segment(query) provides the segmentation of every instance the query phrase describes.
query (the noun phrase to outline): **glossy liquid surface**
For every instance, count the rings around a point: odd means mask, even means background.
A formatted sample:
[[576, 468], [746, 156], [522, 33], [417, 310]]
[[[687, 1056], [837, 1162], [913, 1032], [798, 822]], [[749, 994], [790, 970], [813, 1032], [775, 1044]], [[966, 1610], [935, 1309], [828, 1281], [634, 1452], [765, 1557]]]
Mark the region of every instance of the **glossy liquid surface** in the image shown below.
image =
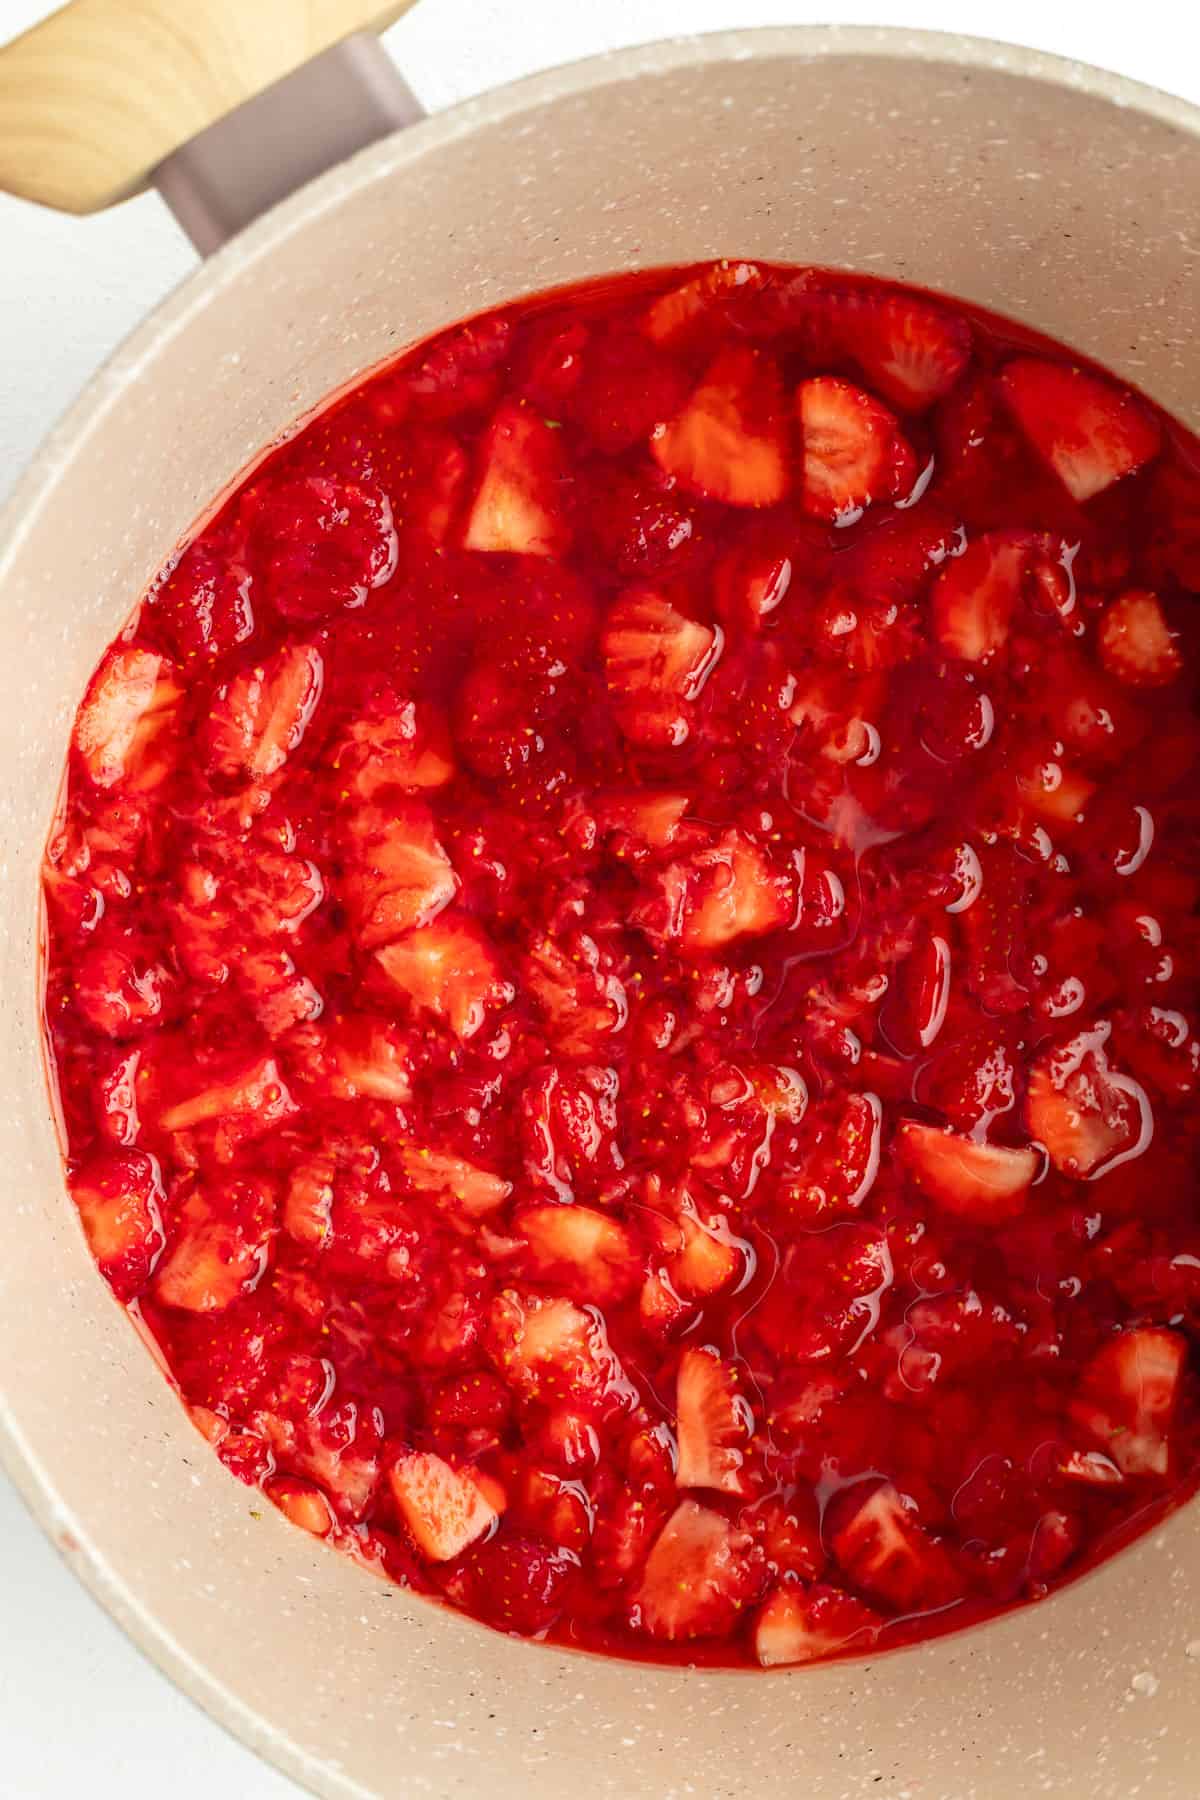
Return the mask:
[[376, 1568], [504, 1629], [628, 1655], [768, 1665], [876, 1649], [1040, 1596], [1192, 1490], [1200, 1461], [1193, 1341], [1198, 1313], [1196, 628], [1200, 527], [1197, 445], [1146, 403], [1017, 328], [911, 291], [814, 272], [729, 263], [544, 297], [423, 344], [310, 423], [258, 467], [153, 589], [101, 665], [76, 720], [63, 813], [47, 850], [47, 1016], [75, 1200], [101, 1270], [153, 1340], [216, 1454], [293, 1518]]

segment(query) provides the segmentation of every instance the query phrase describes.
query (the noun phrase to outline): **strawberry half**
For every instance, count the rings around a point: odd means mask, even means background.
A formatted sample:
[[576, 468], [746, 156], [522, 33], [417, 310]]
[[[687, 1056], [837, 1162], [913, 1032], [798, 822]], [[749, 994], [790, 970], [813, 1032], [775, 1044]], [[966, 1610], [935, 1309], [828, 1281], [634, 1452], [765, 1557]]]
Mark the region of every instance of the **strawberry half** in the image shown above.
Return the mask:
[[722, 260], [707, 267], [697, 276], [656, 299], [647, 311], [643, 324], [647, 336], [657, 343], [674, 346], [686, 343], [722, 319], [725, 303], [731, 297], [759, 292], [766, 284], [765, 272], [755, 263]]
[[934, 630], [940, 644], [951, 655], [972, 663], [988, 662], [1005, 646], [1035, 550], [1026, 534], [997, 531], [984, 534], [970, 543], [963, 555], [947, 562], [934, 582], [931, 597]]
[[316, 646], [294, 644], [284, 647], [267, 663], [240, 674], [218, 691], [206, 728], [209, 766], [223, 776], [261, 782], [280, 773], [289, 756], [300, 746], [320, 698], [323, 685], [323, 660]]
[[674, 1641], [726, 1635], [732, 1628], [740, 1613], [756, 1599], [762, 1578], [748, 1533], [738, 1531], [725, 1516], [688, 1498], [677, 1507], [655, 1541], [635, 1595], [633, 1621], [653, 1638]]
[[795, 406], [802, 433], [802, 503], [808, 514], [832, 524], [849, 525], [873, 502], [897, 500], [912, 490], [917, 471], [916, 460], [893, 414], [863, 390], [837, 377], [824, 376], [802, 381], [795, 392]]
[[1097, 645], [1101, 662], [1111, 674], [1127, 685], [1139, 688], [1155, 688], [1167, 685], [1177, 679], [1183, 668], [1183, 659], [1178, 646], [1177, 635], [1167, 624], [1158, 597], [1151, 590], [1131, 589], [1121, 594], [1106, 607], [1097, 627]]
[[182, 693], [173, 665], [163, 656], [145, 649], [122, 648], [111, 651], [94, 677], [75, 721], [74, 742], [92, 783], [104, 789], [126, 781], [137, 791], [148, 791], [166, 776], [171, 762], [171, 741]]
[[1031, 357], [1010, 360], [1000, 376], [1001, 391], [1022, 432], [1077, 502], [1085, 502], [1152, 460], [1160, 448], [1161, 435], [1159, 425], [1133, 394], [1090, 372]]
[[434, 1453], [411, 1451], [402, 1454], [388, 1474], [394, 1502], [418, 1547], [432, 1561], [440, 1563], [453, 1559], [494, 1525], [505, 1503], [497, 1484], [483, 1480], [474, 1469], [455, 1469]]
[[1072, 1419], [1095, 1439], [1124, 1475], [1167, 1475], [1171, 1466], [1170, 1432], [1188, 1359], [1188, 1342], [1179, 1332], [1142, 1326], [1120, 1332], [1097, 1352], [1083, 1372], [1080, 1398], [1071, 1405]]
[[758, 1614], [754, 1631], [754, 1651], [761, 1666], [768, 1667], [801, 1663], [831, 1656], [851, 1647], [863, 1653], [873, 1647], [883, 1623], [880, 1616], [851, 1595], [827, 1586], [808, 1587], [796, 1582], [785, 1582], [773, 1591]]
[[736, 1370], [722, 1361], [717, 1350], [707, 1347], [685, 1350], [680, 1358], [676, 1379], [677, 1485], [681, 1488], [709, 1488], [732, 1494], [743, 1493], [743, 1448], [754, 1431], [754, 1415], [739, 1388]]
[[841, 348], [856, 362], [869, 387], [881, 394], [888, 403], [905, 411], [921, 411], [948, 394], [964, 373], [971, 354], [971, 331], [965, 319], [914, 296], [855, 290], [835, 299], [834, 335]]
[[919, 1187], [937, 1201], [947, 1212], [983, 1223], [994, 1223], [1017, 1216], [1023, 1209], [1028, 1191], [1038, 1171], [1039, 1157], [1033, 1147], [1013, 1148], [983, 1143], [941, 1128], [904, 1120], [896, 1133], [896, 1150]]
[[783, 499], [789, 485], [789, 446], [780, 378], [775, 364], [754, 350], [739, 346], [721, 350], [682, 410], [650, 434], [650, 450], [658, 465], [686, 489], [726, 504], [747, 507], [768, 507]]
[[621, 732], [632, 742], [652, 746], [679, 746], [690, 736], [690, 707], [699, 695], [723, 649], [724, 633], [682, 613], [666, 596], [645, 588], [622, 596], [610, 610], [600, 638], [606, 681], [615, 703]]
[[940, 1606], [960, 1596], [963, 1583], [948, 1554], [923, 1530], [892, 1484], [883, 1483], [859, 1502], [831, 1539], [834, 1555], [855, 1585], [874, 1598], [904, 1612]]
[[465, 525], [463, 544], [467, 550], [547, 557], [556, 557], [566, 550], [571, 533], [561, 505], [566, 481], [558, 433], [526, 405], [506, 401], [495, 415], [482, 449], [479, 485]]

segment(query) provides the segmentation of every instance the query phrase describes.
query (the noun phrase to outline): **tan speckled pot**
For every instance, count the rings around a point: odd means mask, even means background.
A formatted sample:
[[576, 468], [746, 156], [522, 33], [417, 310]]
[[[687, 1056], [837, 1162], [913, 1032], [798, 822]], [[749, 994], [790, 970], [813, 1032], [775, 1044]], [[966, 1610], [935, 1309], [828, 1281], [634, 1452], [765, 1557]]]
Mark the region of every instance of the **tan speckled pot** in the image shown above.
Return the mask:
[[603, 272], [731, 254], [839, 264], [937, 286], [1031, 322], [1111, 365], [1200, 428], [1196, 340], [1200, 112], [1167, 97], [1068, 63], [968, 40], [870, 31], [786, 30], [716, 36], [626, 52], [535, 78], [390, 138], [302, 192], [221, 251], [134, 335], [55, 432], [9, 507], [0, 537], [0, 928], [1, 1161], [8, 1177], [0, 1277], [0, 1443], [9, 1472], [80, 1575], [151, 1656], [226, 1725], [322, 1795], [547, 1797], [789, 1796], [993, 1800], [1044, 1792], [1093, 1800], [1191, 1800], [1200, 1789], [1200, 1536], [1194, 1507], [1058, 1598], [958, 1638], [866, 1663], [759, 1676], [624, 1666], [510, 1641], [374, 1581], [258, 1505], [204, 1447], [91, 1265], [63, 1186], [39, 1053], [36, 865], [56, 789], [71, 710], [93, 664], [152, 571], [237, 468], [295, 416], [378, 358], [463, 314], [530, 290]]

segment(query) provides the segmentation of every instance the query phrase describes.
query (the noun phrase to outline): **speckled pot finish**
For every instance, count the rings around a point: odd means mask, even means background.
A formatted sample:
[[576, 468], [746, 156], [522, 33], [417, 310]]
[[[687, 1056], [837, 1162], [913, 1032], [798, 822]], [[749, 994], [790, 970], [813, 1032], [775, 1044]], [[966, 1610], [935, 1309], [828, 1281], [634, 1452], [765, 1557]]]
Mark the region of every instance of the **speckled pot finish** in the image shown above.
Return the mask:
[[93, 663], [150, 573], [241, 464], [334, 386], [453, 317], [566, 279], [728, 253], [840, 264], [938, 286], [1026, 320], [1108, 362], [1199, 428], [1195, 199], [1200, 192], [1200, 112], [1148, 90], [1055, 60], [966, 40], [864, 31], [794, 30], [725, 35], [652, 47], [556, 71], [471, 104], [375, 147], [271, 214], [195, 275], [121, 350], [51, 439], [5, 515], [0, 558], [0, 955], [2, 976], [0, 1157], [8, 1177], [0, 1282], [0, 1442], [8, 1469], [76, 1570], [151, 1656], [223, 1722], [323, 1796], [642, 1797], [997, 1800], [1028, 1792], [1102, 1800], [1193, 1800], [1200, 1761], [1200, 1536], [1194, 1507], [1062, 1596], [961, 1637], [861, 1664], [760, 1676], [633, 1667], [512, 1642], [376, 1582], [290, 1527], [226, 1474], [199, 1439], [91, 1266], [63, 1187], [39, 1053], [35, 872], [74, 702]]

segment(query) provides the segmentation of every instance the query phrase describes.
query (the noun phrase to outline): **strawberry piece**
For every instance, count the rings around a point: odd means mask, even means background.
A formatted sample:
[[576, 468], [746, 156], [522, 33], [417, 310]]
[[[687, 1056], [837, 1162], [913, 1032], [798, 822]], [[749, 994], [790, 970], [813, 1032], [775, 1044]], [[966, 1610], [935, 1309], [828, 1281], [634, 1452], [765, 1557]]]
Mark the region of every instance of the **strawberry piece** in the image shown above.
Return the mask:
[[885, 1482], [858, 1501], [832, 1537], [833, 1553], [854, 1584], [873, 1598], [903, 1612], [940, 1606], [960, 1596], [964, 1585], [947, 1552], [923, 1530], [894, 1487]]
[[817, 377], [802, 381], [796, 391], [795, 406], [802, 433], [802, 503], [807, 513], [836, 525], [852, 524], [872, 502], [897, 500], [909, 492], [916, 478], [916, 461], [893, 414], [861, 389], [836, 377]]
[[1160, 448], [1160, 427], [1134, 395], [1089, 372], [1033, 357], [1019, 357], [1006, 364], [999, 382], [1005, 400], [1022, 432], [1077, 502], [1088, 501], [1151, 460]]
[[148, 962], [144, 957], [131, 955], [110, 943], [91, 946], [79, 962], [75, 988], [75, 1004], [90, 1025], [107, 1037], [119, 1039], [133, 1035], [161, 1022], [166, 1014], [172, 985], [171, 978], [161, 964]]
[[1123, 1475], [1167, 1476], [1173, 1462], [1170, 1435], [1188, 1359], [1187, 1339], [1173, 1330], [1144, 1327], [1124, 1330], [1103, 1345], [1087, 1365], [1082, 1376], [1080, 1398], [1071, 1405], [1072, 1419], [1101, 1445]]
[[608, 614], [601, 641], [607, 687], [614, 700], [621, 730], [631, 742], [655, 746], [679, 746], [690, 734], [690, 712], [723, 649], [723, 633], [681, 613], [669, 599], [651, 590], [634, 590], [617, 601]]
[[526, 1270], [535, 1279], [566, 1291], [573, 1298], [605, 1306], [625, 1298], [641, 1280], [642, 1256], [630, 1230], [609, 1215], [583, 1205], [553, 1203], [520, 1208], [512, 1224], [528, 1245]]
[[573, 1196], [573, 1185], [622, 1167], [612, 1139], [617, 1123], [616, 1105], [617, 1083], [614, 1071], [595, 1067], [573, 1070], [547, 1065], [534, 1074], [521, 1096], [521, 1122], [527, 1174], [568, 1202]]
[[585, 511], [581, 514], [594, 537], [599, 555], [621, 575], [646, 579], [687, 567], [703, 544], [698, 517], [698, 503], [682, 493], [672, 478], [655, 469], [634, 476], [606, 466], [602, 478], [590, 488]]
[[1130, 687], [1155, 688], [1169, 684], [1177, 679], [1183, 668], [1183, 659], [1177, 644], [1177, 634], [1169, 628], [1157, 596], [1148, 589], [1129, 589], [1108, 604], [1097, 626], [1097, 645], [1101, 661], [1111, 674]]
[[275, 1476], [264, 1483], [264, 1491], [267, 1497], [291, 1523], [317, 1537], [327, 1537], [334, 1528], [335, 1520], [332, 1508], [323, 1493], [311, 1483], [289, 1476]]
[[339, 1018], [330, 1043], [334, 1071], [330, 1081], [330, 1091], [338, 1098], [352, 1100], [363, 1097], [400, 1105], [411, 1099], [412, 1089], [408, 1047], [394, 1028], [381, 1021], [362, 1016]]
[[901, 963], [889, 987], [881, 1016], [883, 1030], [893, 1046], [904, 1056], [913, 1056], [932, 1047], [943, 1028], [951, 995], [952, 951], [946, 937], [934, 932], [923, 932], [911, 952]]
[[665, 849], [679, 837], [679, 827], [692, 802], [690, 794], [666, 789], [640, 788], [626, 792], [610, 791], [596, 798], [597, 819], [603, 831], [617, 835], [619, 841], [614, 853], [619, 857], [629, 854], [629, 848], [638, 851]]
[[225, 1182], [218, 1197], [198, 1188], [189, 1195], [178, 1212], [178, 1221], [169, 1232], [167, 1250], [154, 1271], [153, 1296], [165, 1306], [203, 1314], [219, 1313], [257, 1286], [266, 1269], [273, 1230], [274, 1203], [271, 1191], [260, 1178], [243, 1178]]
[[780, 1584], [767, 1599], [757, 1617], [754, 1632], [754, 1651], [761, 1666], [770, 1667], [807, 1662], [830, 1657], [852, 1647], [861, 1654], [873, 1648], [883, 1624], [881, 1617], [852, 1596], [834, 1588], [822, 1586], [809, 1588], [792, 1582]]
[[665, 345], [685, 345], [710, 330], [724, 319], [728, 298], [760, 292], [766, 284], [765, 272], [755, 263], [722, 260], [709, 265], [682, 285], [658, 297], [648, 309], [643, 322], [643, 329], [654, 342]]
[[530, 1638], [542, 1637], [564, 1611], [572, 1581], [578, 1570], [578, 1558], [571, 1551], [529, 1538], [514, 1535], [507, 1529], [469, 1552], [447, 1586], [447, 1592], [460, 1604], [468, 1605], [499, 1630]]
[[351, 839], [351, 864], [346, 883], [347, 895], [356, 918], [358, 939], [364, 949], [374, 949], [416, 928], [427, 926], [457, 897], [460, 882], [438, 837], [430, 810], [411, 800], [387, 808], [366, 806], [350, 816], [346, 826]]
[[666, 1423], [636, 1430], [617, 1457], [613, 1490], [607, 1492], [601, 1476], [596, 1482], [598, 1506], [592, 1545], [592, 1568], [597, 1586], [602, 1590], [622, 1586], [639, 1571], [658, 1532], [679, 1502], [674, 1482], [673, 1444]]
[[425, 705], [419, 709], [412, 700], [401, 701], [383, 696], [378, 713], [369, 713], [351, 724], [333, 756], [333, 767], [344, 774], [356, 798], [369, 803], [382, 791], [393, 787], [407, 792], [439, 788], [453, 779], [455, 768], [449, 734], [444, 721]]
[[678, 1447], [676, 1482], [680, 1488], [710, 1488], [733, 1495], [743, 1493], [743, 1448], [755, 1429], [752, 1410], [739, 1389], [737, 1370], [723, 1362], [715, 1348], [686, 1349], [680, 1358], [676, 1378], [676, 1428]]
[[658, 465], [687, 490], [730, 505], [760, 508], [776, 504], [788, 492], [790, 453], [779, 373], [774, 364], [760, 353], [741, 346], [723, 349], [713, 360], [685, 406], [668, 423], [657, 425], [650, 438], [650, 451]]
[[934, 583], [931, 596], [934, 630], [940, 644], [949, 654], [971, 663], [986, 663], [1005, 647], [1017, 607], [1028, 586], [1035, 586], [1039, 595], [1058, 594], [1061, 582], [1063, 606], [1067, 590], [1065, 569], [1042, 555], [1029, 534], [993, 530], [973, 540], [962, 555], [946, 562]]
[[268, 1132], [292, 1117], [300, 1109], [282, 1078], [275, 1058], [264, 1058], [245, 1067], [228, 1081], [217, 1083], [165, 1110], [159, 1120], [162, 1129], [171, 1132], [189, 1131], [204, 1125], [213, 1125], [216, 1154], [221, 1161], [231, 1161], [241, 1143]]
[[498, 1294], [491, 1308], [488, 1349], [499, 1374], [520, 1399], [542, 1404], [615, 1402], [623, 1405], [631, 1395], [618, 1358], [610, 1347], [603, 1322], [597, 1313], [581, 1308], [565, 1298], [522, 1295], [510, 1289]]
[[821, 588], [832, 563], [827, 531], [813, 522], [772, 513], [752, 526], [719, 561], [714, 572], [715, 609], [726, 627], [736, 632], [759, 633], [786, 602], [789, 612]]
[[441, 420], [484, 408], [492, 401], [499, 381], [497, 371], [509, 353], [513, 334], [512, 323], [501, 314], [470, 321], [443, 334], [425, 349], [418, 364], [406, 376], [402, 394], [387, 377], [368, 388], [376, 414], [387, 425], [399, 424], [410, 407], [418, 418]]
[[409, 1185], [417, 1192], [435, 1197], [440, 1204], [473, 1219], [491, 1212], [501, 1205], [512, 1191], [512, 1184], [494, 1173], [478, 1167], [455, 1155], [409, 1144], [400, 1147], [398, 1154], [399, 1164]]
[[653, 1638], [670, 1641], [726, 1636], [733, 1630], [741, 1614], [757, 1597], [762, 1577], [748, 1534], [738, 1531], [723, 1515], [688, 1498], [680, 1503], [654, 1542], [634, 1598], [633, 1623]]
[[207, 722], [206, 734], [209, 765], [221, 776], [259, 782], [278, 776], [291, 754], [300, 747], [321, 696], [324, 674], [322, 657], [316, 646], [288, 645], [268, 662], [241, 673], [218, 691]]
[[992, 1224], [1016, 1216], [1023, 1210], [1030, 1185], [1038, 1172], [1040, 1158], [1031, 1146], [1017, 1149], [983, 1143], [956, 1133], [906, 1120], [897, 1128], [896, 1149], [917, 1185], [952, 1214]]
[[632, 918], [651, 939], [678, 941], [686, 955], [693, 956], [720, 949], [739, 938], [762, 935], [785, 926], [795, 910], [787, 878], [775, 874], [763, 853], [746, 834], [735, 829], [725, 832], [713, 846], [697, 852], [687, 864], [672, 864], [656, 873], [649, 895], [634, 910]]
[[839, 347], [856, 362], [870, 388], [879, 393], [890, 405], [906, 411], [921, 411], [948, 394], [964, 373], [971, 354], [971, 332], [966, 320], [915, 296], [856, 289], [835, 296], [834, 334]]
[[391, 506], [386, 494], [372, 482], [340, 482], [323, 475], [310, 475], [280, 482], [265, 481], [247, 491], [241, 503], [252, 541], [264, 557], [267, 595], [281, 614], [289, 620], [318, 620], [338, 610], [362, 606], [371, 591], [389, 582], [397, 567], [398, 545]]
[[568, 402], [569, 413], [603, 455], [614, 456], [643, 441], [659, 421], [673, 417], [685, 400], [690, 385], [686, 373], [641, 336], [626, 331], [613, 331], [593, 341], [582, 360], [582, 375]]
[[478, 488], [466, 522], [463, 539], [465, 549], [488, 553], [501, 552], [528, 556], [555, 557], [565, 552], [571, 535], [561, 507], [565, 476], [558, 436], [533, 410], [520, 404], [505, 402], [495, 414], [482, 448]]
[[474, 1469], [456, 1469], [431, 1452], [408, 1451], [402, 1454], [389, 1471], [389, 1483], [394, 1502], [419, 1549], [433, 1562], [449, 1562], [494, 1525], [504, 1507], [503, 1497], [494, 1483], [485, 1483]]
[[1079, 1180], [1095, 1179], [1140, 1153], [1151, 1137], [1152, 1117], [1148, 1099], [1138, 1083], [1110, 1068], [1104, 1047], [1111, 1029], [1105, 1023], [1043, 1051], [1030, 1070], [1025, 1114], [1030, 1134], [1044, 1145], [1052, 1163], [1060, 1172]]
[[878, 1325], [881, 1305], [895, 1278], [888, 1238], [879, 1228], [856, 1223], [839, 1223], [797, 1237], [759, 1307], [750, 1314], [751, 1328], [773, 1354], [789, 1363], [833, 1363], [839, 1356], [848, 1356], [869, 1339]]
[[458, 1038], [467, 1040], [482, 1028], [490, 1008], [507, 1003], [513, 989], [501, 979], [498, 964], [487, 938], [472, 922], [445, 914], [435, 922], [413, 930], [376, 952], [377, 963], [390, 983], [407, 997], [415, 1008], [445, 1022]]
[[694, 1198], [686, 1192], [678, 1197], [672, 1215], [674, 1228], [666, 1245], [671, 1252], [667, 1265], [667, 1275], [674, 1290], [686, 1299], [706, 1299], [726, 1289], [742, 1272], [748, 1248], [745, 1242], [733, 1235], [723, 1214], [702, 1210]]
[[967, 986], [989, 1014], [1006, 1014], [1021, 1011], [1030, 1003], [1032, 980], [1025, 943], [1024, 908], [1029, 885], [1025, 865], [1015, 853], [999, 845], [972, 852], [978, 868], [978, 878], [972, 872], [961, 901], [956, 903], [967, 948], [965, 976]]
[[125, 783], [135, 792], [149, 792], [169, 774], [174, 752], [174, 733], [182, 692], [173, 665], [164, 657], [146, 649], [120, 648], [111, 651], [95, 674], [76, 718], [73, 741], [90, 781], [103, 789]]
[[944, 1115], [955, 1130], [969, 1135], [1015, 1107], [1018, 1090], [1016, 1056], [1008, 1040], [1000, 1035], [974, 1033], [943, 1047], [926, 1067], [921, 1076], [920, 1097], [924, 1103]]
[[558, 1051], [571, 1056], [599, 1056], [603, 1040], [622, 1027], [628, 1014], [624, 987], [616, 975], [603, 973], [601, 952], [594, 939], [582, 933], [571, 942], [570, 953], [547, 936], [534, 942], [523, 964], [523, 988], [532, 995], [546, 1020], [547, 1035]]
[[1096, 785], [1067, 763], [1052, 755], [1037, 760], [1018, 771], [1016, 778], [1016, 787], [1021, 800], [1038, 817], [1058, 826], [1078, 823], [1082, 818], [1096, 789]]
[[101, 1157], [87, 1164], [71, 1180], [71, 1191], [92, 1255], [119, 1300], [129, 1302], [146, 1286], [165, 1245], [161, 1208], [164, 1199], [160, 1167], [154, 1158], [142, 1152], [133, 1151]]
[[883, 1117], [883, 1105], [875, 1093], [848, 1094], [843, 1101], [828, 1103], [813, 1125], [800, 1176], [783, 1178], [778, 1202], [789, 1218], [815, 1225], [857, 1213], [871, 1193], [880, 1169]]
[[213, 540], [206, 534], [187, 547], [173, 568], [153, 587], [146, 600], [147, 614], [167, 637], [172, 652], [183, 661], [199, 656], [216, 659], [246, 642], [256, 628], [252, 600], [252, 578], [242, 562], [242, 546], [236, 541]]

